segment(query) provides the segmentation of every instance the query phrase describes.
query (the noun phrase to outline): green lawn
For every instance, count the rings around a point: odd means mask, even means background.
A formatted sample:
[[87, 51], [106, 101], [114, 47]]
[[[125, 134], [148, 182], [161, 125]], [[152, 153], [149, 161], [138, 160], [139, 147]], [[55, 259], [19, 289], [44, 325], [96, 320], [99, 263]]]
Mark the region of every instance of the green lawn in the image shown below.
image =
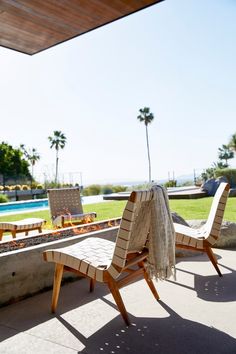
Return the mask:
[[[205, 198], [196, 199], [182, 200], [170, 200], [170, 207], [172, 211], [175, 211], [185, 219], [187, 220], [196, 219], [207, 219], [210, 209], [213, 197], [207, 197]], [[225, 212], [224, 216], [224, 220], [236, 222], [236, 198], [228, 198]]]
[[[183, 200], [170, 200], [170, 205], [171, 211], [175, 211], [185, 219], [187, 220], [194, 219], [206, 219], [208, 215], [212, 201], [213, 197], [207, 197], [207, 198]], [[122, 216], [121, 215], [126, 203], [125, 201], [111, 201], [111, 202], [92, 204], [84, 206], [84, 211], [87, 212], [95, 211], [97, 214], [97, 220], [103, 220]], [[35, 217], [43, 218], [47, 220], [46, 228], [51, 227], [49, 211], [38, 211], [36, 212], [18, 214], [0, 217], [0, 221], [12, 221], [19, 220], [24, 218]], [[236, 222], [236, 198], [230, 198], [228, 199], [224, 218], [226, 220]]]
[[[102, 220], [109, 219], [122, 216], [121, 215], [126, 203], [125, 201], [110, 201], [112, 202], [103, 203], [99, 203], [87, 205], [83, 206], [84, 212], [89, 212], [93, 211], [97, 213], [97, 217], [96, 219], [97, 221]], [[28, 213], [15, 214], [13, 215], [1, 216], [0, 218], [0, 222], [7, 221], [14, 221], [21, 220], [21, 219], [34, 217], [38, 218], [42, 218], [46, 220], [47, 222], [44, 228], [51, 228], [52, 226], [51, 224], [49, 210], [45, 210], [41, 211], [37, 211]]]

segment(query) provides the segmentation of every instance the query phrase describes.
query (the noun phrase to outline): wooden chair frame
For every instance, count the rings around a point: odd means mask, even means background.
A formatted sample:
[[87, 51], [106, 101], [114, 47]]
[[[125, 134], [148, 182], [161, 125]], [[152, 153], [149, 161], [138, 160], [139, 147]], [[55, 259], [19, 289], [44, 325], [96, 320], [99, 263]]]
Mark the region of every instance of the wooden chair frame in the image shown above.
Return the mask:
[[[76, 256], [68, 256], [67, 264], [63, 264], [61, 256], [64, 257], [65, 253], [60, 253], [60, 249], [56, 250], [49, 250], [44, 252], [44, 259], [47, 261], [55, 261], [54, 283], [53, 288], [51, 311], [55, 312], [57, 307], [63, 272], [68, 271], [73, 272], [79, 275], [90, 279], [90, 291], [93, 291], [96, 280], [105, 283], [108, 287], [124, 320], [127, 326], [131, 324], [119, 290], [137, 278], [143, 276], [155, 299], [158, 300], [159, 296], [154, 285], [152, 280], [148, 276], [145, 266], [148, 254], [148, 251], [145, 245], [148, 237], [148, 229], [140, 243], [138, 251], [129, 251], [129, 243], [135, 223], [137, 215], [137, 205], [144, 205], [141, 203], [152, 201], [153, 195], [151, 191], [140, 191], [136, 192], [132, 192], [125, 208], [118, 233], [110, 266], [94, 270], [89, 264], [87, 270], [84, 270], [84, 260], [81, 261], [79, 266], [76, 260]], [[67, 266], [71, 261], [73, 266]], [[76, 269], [81, 265], [81, 269]], [[105, 243], [110, 241], [103, 240]], [[78, 243], [77, 247], [81, 246]], [[89, 238], [91, 239], [95, 240], [95, 238]]]
[[[147, 251], [145, 251], [140, 254], [130, 254], [129, 259], [126, 266], [122, 269], [116, 269], [122, 273], [127, 272], [128, 274], [116, 280], [106, 271], [104, 273], [104, 282], [108, 287], [125, 322], [128, 327], [130, 324], [130, 320], [119, 290], [130, 283], [134, 281], [134, 280], [143, 276], [147, 284], [156, 300], [160, 299], [159, 295], [151, 279], [149, 279], [147, 272], [145, 268], [145, 262], [147, 255]], [[63, 273], [69, 271], [77, 274], [80, 276], [84, 277], [84, 274], [72, 268], [63, 265], [58, 263], [55, 267], [54, 280], [51, 310], [52, 313], [55, 313], [58, 303], [59, 295]], [[95, 283], [95, 280], [87, 276], [86, 276], [90, 281], [90, 292], [93, 292]], [[136, 266], [137, 270], [133, 268]]]
[[207, 254], [210, 260], [218, 274], [221, 278], [222, 274], [217, 264], [217, 260], [212, 250], [212, 247], [216, 242], [220, 234], [220, 230], [222, 222], [230, 187], [228, 183], [221, 183], [217, 190], [213, 200], [210, 212], [206, 224], [198, 230], [193, 229], [193, 228], [174, 223], [176, 234], [176, 247], [181, 249], [185, 249], [195, 251], [203, 252]]
[[14, 240], [16, 238], [16, 234], [19, 233], [23, 233], [23, 231], [27, 237], [29, 231], [36, 230], [40, 233], [42, 233], [42, 227], [45, 222], [46, 224], [46, 220], [39, 218], [27, 218], [25, 219], [16, 221], [8, 222], [1, 222], [0, 225], [0, 241], [2, 241], [2, 237], [3, 237], [5, 232], [10, 232]]
[[53, 225], [61, 227], [65, 227], [72, 224], [85, 223], [89, 221], [93, 221], [96, 216], [95, 212], [84, 213], [83, 208], [81, 201], [80, 191], [79, 187], [75, 187], [71, 188], [62, 188], [48, 189], [48, 193], [49, 207], [52, 221]]

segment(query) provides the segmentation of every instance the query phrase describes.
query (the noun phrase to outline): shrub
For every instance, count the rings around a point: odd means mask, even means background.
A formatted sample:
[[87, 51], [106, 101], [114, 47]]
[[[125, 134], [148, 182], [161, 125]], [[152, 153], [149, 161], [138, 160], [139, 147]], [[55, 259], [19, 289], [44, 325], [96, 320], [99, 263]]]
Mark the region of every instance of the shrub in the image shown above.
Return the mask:
[[208, 179], [216, 177], [215, 176], [215, 168], [211, 167], [209, 168], [207, 168], [201, 175], [201, 179], [202, 177], [203, 182], [206, 182]]
[[123, 192], [127, 190], [127, 187], [119, 185], [114, 185], [116, 186], [109, 184], [102, 186], [101, 191], [102, 194], [107, 194]]
[[84, 196], [95, 195], [101, 194], [101, 187], [102, 186], [98, 185], [93, 184], [95, 185], [90, 185], [87, 187], [83, 189], [83, 194]]
[[102, 188], [102, 194], [109, 194], [113, 193], [113, 189], [111, 185], [104, 185]]
[[5, 203], [9, 201], [8, 197], [5, 195], [0, 195], [0, 203]]
[[37, 187], [37, 185], [38, 183], [34, 181], [31, 183], [31, 188], [34, 189], [38, 188]]
[[[30, 184], [32, 185], [28, 188], [31, 189], [31, 188], [34, 189], [44, 189], [43, 185], [37, 182], [34, 181]], [[52, 186], [55, 188], [56, 186], [57, 185]]]
[[14, 190], [22, 190], [22, 186], [20, 185], [15, 185], [14, 187], [13, 185], [11, 189]]
[[87, 188], [83, 188], [82, 193], [83, 196], [89, 196], [88, 192], [88, 188], [86, 187]]
[[66, 183], [62, 184], [62, 187], [65, 188], [69, 188], [73, 187], [73, 184], [69, 183]]
[[4, 189], [6, 191], [11, 191], [11, 187], [9, 186], [5, 186]]
[[224, 169], [217, 169], [215, 170], [215, 174], [216, 178], [220, 177], [222, 176], [227, 178], [227, 180], [231, 187], [235, 188], [236, 186], [236, 169], [226, 168]]
[[55, 181], [45, 181], [45, 186], [46, 190], [48, 188], [61, 188], [62, 186], [63, 185], [59, 183], [55, 183]]
[[128, 189], [127, 188], [126, 186], [116, 185], [118, 186], [113, 186], [112, 188], [114, 193], [124, 192]]
[[22, 190], [29, 190], [30, 188], [30, 187], [26, 185], [22, 185]]
[[95, 185], [90, 185], [82, 189], [83, 195], [86, 196], [92, 195], [107, 194], [122, 192], [127, 190], [127, 187], [123, 186], [114, 186], [110, 184], [104, 185], [100, 186], [102, 185], [93, 184]]
[[164, 183], [164, 185], [166, 188], [171, 187], [176, 187], [177, 183], [177, 181], [175, 180], [169, 180], [168, 182]]
[[4, 189], [4, 188], [1, 184], [0, 186], [0, 191], [3, 191]]

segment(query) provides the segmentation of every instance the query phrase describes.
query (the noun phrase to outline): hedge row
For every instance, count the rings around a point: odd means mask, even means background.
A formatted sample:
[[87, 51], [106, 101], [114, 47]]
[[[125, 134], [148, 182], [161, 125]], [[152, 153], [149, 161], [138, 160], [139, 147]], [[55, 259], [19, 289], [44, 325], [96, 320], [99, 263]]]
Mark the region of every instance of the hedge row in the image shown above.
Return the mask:
[[[0, 191], [6, 191], [23, 190], [30, 190], [31, 188], [30, 186], [26, 185], [21, 185], [17, 184], [19, 185], [6, 185], [5, 187], [1, 185], [0, 186]], [[33, 189], [43, 189], [43, 185], [39, 184], [34, 186], [33, 185]]]
[[104, 185], [92, 184], [94, 185], [90, 185], [84, 188], [83, 189], [83, 195], [86, 196], [92, 195], [107, 194], [114, 193], [123, 192], [127, 190], [127, 187], [118, 185], [114, 185], [108, 184], [109, 185]]

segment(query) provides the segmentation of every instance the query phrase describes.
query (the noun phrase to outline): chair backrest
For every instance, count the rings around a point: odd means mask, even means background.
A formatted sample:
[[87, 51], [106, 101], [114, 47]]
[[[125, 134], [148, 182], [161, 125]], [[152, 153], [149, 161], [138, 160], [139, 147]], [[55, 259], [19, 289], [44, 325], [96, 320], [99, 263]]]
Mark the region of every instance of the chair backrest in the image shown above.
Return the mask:
[[125, 266], [128, 254], [135, 252], [140, 252], [144, 249], [148, 239], [149, 229], [150, 231], [151, 214], [148, 209], [150, 208], [150, 203], [156, 196], [156, 192], [152, 190], [147, 190], [143, 191], [133, 191], [130, 196], [123, 213], [120, 225], [117, 236], [115, 248], [111, 264], [108, 271], [114, 279], [120, 274], [120, 270]]
[[51, 217], [54, 218], [60, 215], [67, 214], [75, 215], [76, 214], [83, 214], [83, 210], [81, 201], [80, 192], [79, 188], [77, 187], [75, 188], [64, 188], [52, 189], [48, 189], [48, 198]]
[[230, 187], [228, 183], [221, 183], [218, 188], [213, 199], [210, 212], [206, 224], [204, 225], [204, 229], [208, 236], [206, 240], [211, 244], [213, 245], [216, 241], [220, 234], [220, 231], [227, 200], [229, 192]]

